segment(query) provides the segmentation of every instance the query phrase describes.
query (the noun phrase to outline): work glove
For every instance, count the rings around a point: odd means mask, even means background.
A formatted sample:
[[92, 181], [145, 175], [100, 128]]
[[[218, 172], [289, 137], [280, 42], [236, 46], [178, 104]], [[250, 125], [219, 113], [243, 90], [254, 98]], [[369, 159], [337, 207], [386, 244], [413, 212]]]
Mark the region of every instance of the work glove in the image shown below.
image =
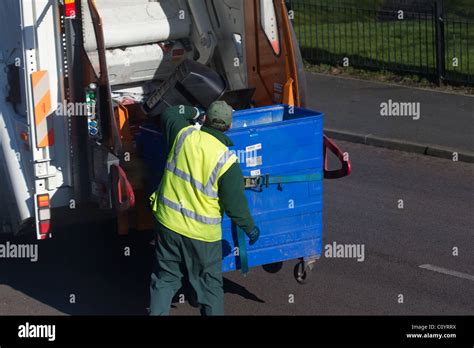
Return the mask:
[[196, 109], [196, 114], [194, 118], [193, 119], [193, 123], [195, 124], [200, 123], [198, 124], [203, 124], [203, 119], [206, 114], [206, 110], [204, 108], [198, 107], [194, 107], [195, 111]]
[[250, 239], [249, 244], [251, 246], [256, 243], [259, 238], [260, 234], [260, 230], [256, 225], [251, 231], [246, 233], [249, 239]]

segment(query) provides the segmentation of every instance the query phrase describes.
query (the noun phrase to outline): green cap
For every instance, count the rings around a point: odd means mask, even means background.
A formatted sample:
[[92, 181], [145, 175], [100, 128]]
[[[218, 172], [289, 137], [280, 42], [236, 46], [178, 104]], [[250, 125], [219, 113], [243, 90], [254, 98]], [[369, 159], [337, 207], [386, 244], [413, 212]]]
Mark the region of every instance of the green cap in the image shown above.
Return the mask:
[[217, 101], [212, 103], [208, 109], [207, 114], [207, 119], [211, 124], [215, 123], [220, 124], [224, 123], [227, 126], [231, 126], [232, 122], [233, 115], [233, 111], [232, 107], [228, 105], [225, 101]]

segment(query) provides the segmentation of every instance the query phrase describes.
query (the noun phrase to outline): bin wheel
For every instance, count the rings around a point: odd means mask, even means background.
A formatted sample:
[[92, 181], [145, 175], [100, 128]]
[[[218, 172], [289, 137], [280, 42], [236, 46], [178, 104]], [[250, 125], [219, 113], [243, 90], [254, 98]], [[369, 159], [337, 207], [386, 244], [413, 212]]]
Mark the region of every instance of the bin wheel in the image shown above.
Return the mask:
[[296, 280], [299, 284], [305, 284], [309, 275], [313, 269], [316, 261], [316, 259], [311, 259], [313, 260], [305, 261], [301, 261], [296, 264], [294, 270], [294, 276]]
[[311, 270], [306, 264], [305, 266], [305, 262], [300, 262], [296, 264], [294, 270], [294, 276], [296, 280], [299, 284], [305, 284], [307, 280], [308, 274]]
[[268, 264], [262, 266], [263, 269], [267, 272], [273, 274], [277, 273], [281, 270], [283, 266], [283, 262], [278, 262], [274, 263]]

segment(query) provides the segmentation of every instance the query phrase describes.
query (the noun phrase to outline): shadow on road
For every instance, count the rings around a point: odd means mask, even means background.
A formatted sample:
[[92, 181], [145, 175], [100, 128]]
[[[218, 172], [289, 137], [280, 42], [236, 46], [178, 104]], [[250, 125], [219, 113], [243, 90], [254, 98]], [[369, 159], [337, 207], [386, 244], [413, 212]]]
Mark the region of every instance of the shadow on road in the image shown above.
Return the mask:
[[265, 301], [261, 299], [254, 294], [250, 292], [244, 287], [226, 278], [224, 278], [224, 287], [225, 293], [237, 294], [248, 300], [249, 300], [261, 303], [265, 303]]
[[[136, 232], [130, 236], [120, 237], [115, 234], [115, 225], [111, 222], [100, 225], [75, 226], [56, 233], [52, 239], [38, 244], [38, 261], [34, 263], [24, 259], [0, 259], [0, 285], [6, 285], [21, 293], [62, 313], [73, 315], [146, 315], [149, 304], [149, 281], [152, 268], [153, 246], [149, 243], [152, 238], [151, 232]], [[18, 315], [43, 314], [36, 312], [32, 313], [23, 299], [16, 295], [5, 297], [0, 292], [0, 297], [7, 306], [14, 309], [14, 313], [3, 313], [0, 306], [0, 315]], [[239, 295], [247, 299], [259, 302], [263, 301], [238, 284], [225, 278], [224, 287], [225, 292]], [[0, 243], [4, 245], [9, 241], [16, 244], [37, 243], [24, 238], [14, 239], [2, 237]], [[184, 288], [179, 293], [189, 294], [189, 289]]]

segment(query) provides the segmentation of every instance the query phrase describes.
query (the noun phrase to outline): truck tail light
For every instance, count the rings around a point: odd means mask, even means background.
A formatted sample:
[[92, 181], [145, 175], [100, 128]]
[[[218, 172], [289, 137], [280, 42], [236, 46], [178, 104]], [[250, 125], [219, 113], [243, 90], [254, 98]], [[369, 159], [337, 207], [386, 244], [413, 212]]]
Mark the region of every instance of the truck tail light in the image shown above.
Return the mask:
[[38, 201], [38, 207], [39, 209], [44, 208], [48, 208], [49, 210], [50, 204], [49, 199], [49, 195], [39, 195], [37, 199]]
[[75, 18], [76, 16], [76, 7], [75, 0], [65, 0], [64, 5], [65, 3], [65, 17], [68, 18]]
[[40, 238], [42, 239], [46, 239], [46, 235], [49, 234], [51, 225], [49, 220], [45, 221], [40, 221], [39, 227], [40, 227], [39, 231], [41, 236]]
[[50, 235], [51, 227], [50, 221], [51, 219], [51, 213], [50, 198], [48, 194], [37, 195], [37, 220], [38, 222], [37, 227], [38, 231], [37, 235], [38, 239], [42, 240], [46, 239]]

